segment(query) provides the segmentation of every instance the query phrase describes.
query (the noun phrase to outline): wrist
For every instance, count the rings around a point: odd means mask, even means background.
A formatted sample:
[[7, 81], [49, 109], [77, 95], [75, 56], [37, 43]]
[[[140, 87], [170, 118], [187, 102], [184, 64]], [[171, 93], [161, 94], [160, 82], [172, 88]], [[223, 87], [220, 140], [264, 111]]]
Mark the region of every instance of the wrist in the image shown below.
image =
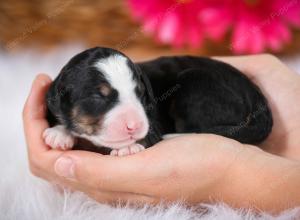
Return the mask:
[[300, 182], [300, 162], [290, 160], [267, 153], [253, 146], [245, 146], [245, 149], [238, 154], [228, 173], [225, 175], [220, 192], [217, 198], [235, 207], [250, 207], [262, 210], [271, 211], [279, 211], [300, 205], [300, 192], [299, 188]]

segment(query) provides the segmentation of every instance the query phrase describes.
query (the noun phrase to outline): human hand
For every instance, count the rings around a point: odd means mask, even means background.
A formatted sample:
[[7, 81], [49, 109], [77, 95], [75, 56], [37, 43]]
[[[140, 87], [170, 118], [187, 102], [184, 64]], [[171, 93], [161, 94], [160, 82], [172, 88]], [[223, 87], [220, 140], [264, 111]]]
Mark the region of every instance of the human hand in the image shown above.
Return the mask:
[[224, 182], [224, 176], [230, 171], [232, 163], [240, 152], [248, 148], [233, 140], [214, 135], [190, 135], [164, 141], [143, 152], [134, 155], [123, 157], [116, 157], [84, 151], [62, 151], [50, 148], [43, 142], [42, 133], [49, 126], [45, 117], [45, 94], [51, 81], [48, 76], [42, 75], [34, 81], [30, 95], [25, 106], [23, 115], [26, 140], [28, 146], [29, 162], [31, 170], [34, 174], [47, 180], [67, 186], [73, 189], [82, 191], [99, 201], [112, 202], [120, 200], [125, 201], [155, 203], [163, 199], [169, 201], [173, 201], [181, 198], [190, 203], [208, 201], [218, 194], [219, 185]]
[[[32, 172], [36, 175], [52, 182], [56, 182], [76, 190], [84, 192], [97, 200], [102, 202], [129, 201], [141, 203], [155, 203], [161, 200], [174, 201], [183, 198], [187, 203], [208, 202], [213, 200], [224, 201], [231, 205], [239, 207], [249, 207], [253, 205], [264, 210], [269, 210], [274, 207], [274, 201], [276, 201], [276, 210], [299, 204], [300, 197], [298, 187], [299, 183], [299, 164], [263, 152], [255, 147], [241, 144], [233, 140], [214, 135], [195, 135], [185, 136], [161, 142], [143, 152], [129, 156], [117, 158], [89, 152], [79, 151], [70, 151], [64, 152], [50, 148], [43, 142], [42, 133], [48, 126], [45, 116], [45, 94], [51, 80], [45, 76], [41, 76], [34, 82], [32, 90], [24, 109], [24, 124], [29, 156], [29, 162]], [[278, 176], [283, 177], [278, 184]], [[283, 197], [289, 198], [289, 201], [282, 200]], [[273, 187], [265, 187], [270, 183]], [[262, 197], [258, 192], [264, 192]]]
[[273, 115], [274, 125], [271, 133], [267, 139], [260, 146], [265, 150], [272, 153], [286, 157], [300, 160], [300, 106], [298, 102], [300, 95], [300, 76], [291, 70], [278, 59], [275, 56], [264, 54], [262, 55], [241, 56], [235, 57], [216, 57], [214, 58], [230, 64], [237, 68], [247, 75], [256, 85], [258, 85], [267, 99]]

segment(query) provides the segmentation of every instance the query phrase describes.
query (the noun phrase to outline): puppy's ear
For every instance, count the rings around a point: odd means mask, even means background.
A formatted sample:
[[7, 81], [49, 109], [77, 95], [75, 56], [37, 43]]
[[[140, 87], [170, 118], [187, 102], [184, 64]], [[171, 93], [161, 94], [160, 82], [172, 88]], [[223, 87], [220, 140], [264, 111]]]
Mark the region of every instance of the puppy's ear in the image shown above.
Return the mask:
[[70, 109], [70, 90], [72, 89], [70, 85], [65, 85], [67, 84], [63, 83], [64, 80], [63, 73], [61, 72], [58, 76], [52, 83], [46, 95], [47, 113], [47, 118], [49, 122], [50, 126], [51, 126], [58, 123], [63, 123], [60, 121], [59, 120], [65, 118], [63, 117]]
[[57, 81], [55, 80], [51, 85], [46, 95], [47, 114], [47, 119], [50, 126], [51, 127], [59, 123], [57, 115], [58, 117], [60, 110], [60, 99], [58, 94], [56, 91], [57, 85]]
[[146, 143], [146, 148], [151, 146], [162, 140], [162, 138], [160, 126], [157, 119], [157, 113], [156, 102], [151, 84], [149, 79], [145, 72], [144, 74], [137, 65], [135, 65], [136, 70], [145, 88], [145, 93], [143, 98], [142, 99], [142, 103], [146, 113], [148, 117], [149, 125], [149, 131], [147, 135], [144, 139]]
[[150, 104], [155, 103], [155, 99], [152, 87], [150, 81], [148, 77], [145, 73], [143, 73], [139, 66], [135, 65], [136, 72], [138, 73], [139, 77], [145, 88], [145, 93], [146, 99], [148, 103], [146, 104]]

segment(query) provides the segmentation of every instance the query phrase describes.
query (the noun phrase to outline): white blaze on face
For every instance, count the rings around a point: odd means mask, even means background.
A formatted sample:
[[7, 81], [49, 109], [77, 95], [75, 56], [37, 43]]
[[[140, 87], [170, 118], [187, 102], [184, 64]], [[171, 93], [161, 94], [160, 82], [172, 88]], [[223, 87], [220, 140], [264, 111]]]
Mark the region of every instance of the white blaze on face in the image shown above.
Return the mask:
[[106, 146], [110, 145], [111, 148], [116, 148], [133, 143], [137, 140], [143, 138], [148, 133], [149, 125], [147, 117], [143, 107], [135, 92], [136, 83], [133, 79], [133, 74], [134, 74], [127, 64], [128, 59], [121, 55], [116, 54], [99, 60], [94, 66], [101, 72], [111, 85], [118, 93], [118, 101], [116, 105], [104, 115], [102, 128], [98, 135], [93, 137], [93, 141]]
[[114, 55], [107, 57], [108, 58], [100, 59], [95, 65], [95, 67], [99, 69], [104, 75], [106, 79], [110, 82], [111, 86], [118, 91], [120, 100], [123, 101], [128, 100], [128, 99], [132, 100], [136, 99], [136, 94], [135, 96], [134, 90], [136, 86], [136, 82], [132, 79], [133, 74], [127, 63], [127, 58], [120, 55]]

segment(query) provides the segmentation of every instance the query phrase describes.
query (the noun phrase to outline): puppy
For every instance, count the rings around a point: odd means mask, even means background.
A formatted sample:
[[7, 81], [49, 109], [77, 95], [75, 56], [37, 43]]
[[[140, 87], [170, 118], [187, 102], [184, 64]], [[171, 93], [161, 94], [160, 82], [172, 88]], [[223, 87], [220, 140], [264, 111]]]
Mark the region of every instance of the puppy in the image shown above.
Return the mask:
[[146, 110], [148, 105], [153, 101], [153, 96], [150, 84], [145, 76], [141, 72], [138, 67], [131, 62], [125, 55], [115, 50], [107, 48], [92, 48], [81, 53], [73, 57], [63, 68], [58, 76], [52, 84], [47, 94], [48, 118], [51, 127], [45, 130], [43, 136], [47, 145], [53, 148], [68, 149], [72, 148], [75, 143], [75, 137], [86, 139], [96, 146], [101, 146], [113, 149], [110, 154], [119, 156], [137, 153], [145, 148], [154, 144], [162, 139], [155, 124], [154, 113], [153, 109]]
[[272, 125], [272, 116], [266, 100], [258, 87], [239, 71], [227, 64], [207, 58], [187, 56], [177, 57], [164, 57], [141, 63], [134, 63], [121, 52], [108, 48], [97, 47], [85, 51], [73, 57], [62, 70], [51, 86], [47, 94], [48, 118], [51, 127], [45, 130], [43, 136], [47, 144], [53, 148], [70, 149], [75, 145], [75, 138], [83, 138], [98, 146], [112, 149], [110, 154], [121, 156], [136, 153], [160, 141], [163, 135], [172, 133], [176, 135], [184, 133], [212, 133], [235, 139], [243, 143], [253, 144], [263, 141], [271, 131]]

